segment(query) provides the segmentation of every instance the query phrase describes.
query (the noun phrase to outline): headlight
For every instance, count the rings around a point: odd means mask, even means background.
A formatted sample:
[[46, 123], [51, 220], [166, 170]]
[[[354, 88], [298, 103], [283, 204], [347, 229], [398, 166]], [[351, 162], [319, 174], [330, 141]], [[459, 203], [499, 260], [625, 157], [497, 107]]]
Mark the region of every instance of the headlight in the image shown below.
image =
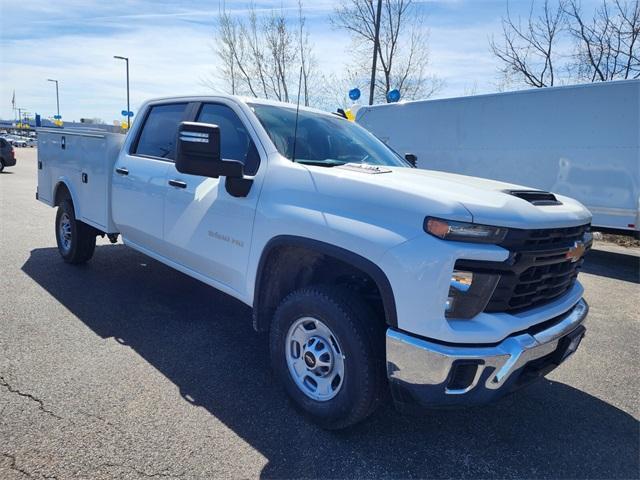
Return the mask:
[[500, 275], [494, 274], [472, 272], [455, 269], [452, 273], [447, 301], [445, 307], [445, 317], [452, 318], [469, 319], [483, 311], [490, 299], [499, 281]]
[[467, 242], [497, 244], [504, 240], [507, 233], [507, 229], [503, 227], [488, 226], [471, 223], [446, 220], [430, 217], [426, 217], [424, 223], [424, 230], [428, 233], [442, 239], [447, 240]]

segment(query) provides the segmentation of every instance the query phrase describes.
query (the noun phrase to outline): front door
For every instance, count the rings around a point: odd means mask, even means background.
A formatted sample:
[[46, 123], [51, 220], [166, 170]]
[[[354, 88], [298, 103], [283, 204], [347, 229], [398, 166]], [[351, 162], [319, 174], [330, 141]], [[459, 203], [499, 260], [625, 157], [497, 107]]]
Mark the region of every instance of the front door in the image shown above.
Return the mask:
[[165, 253], [163, 237], [164, 211], [165, 195], [167, 191], [166, 176], [175, 156], [175, 146], [178, 124], [186, 118], [188, 103], [182, 103], [153, 105], [149, 109], [137, 138], [131, 146], [128, 152], [123, 152], [116, 162], [112, 185], [112, 216], [125, 240], [158, 254]]
[[255, 176], [254, 183], [247, 197], [233, 197], [225, 189], [225, 177], [209, 178], [179, 173], [173, 164], [169, 166], [166, 179], [168, 187], [165, 200], [164, 237], [172, 254], [172, 259], [224, 287], [243, 292], [252, 235], [255, 210], [260, 189], [260, 158], [256, 144], [257, 138], [247, 122], [243, 122], [244, 113], [231, 103], [202, 103], [196, 116], [196, 121], [218, 125], [220, 129], [222, 159], [240, 160], [244, 165], [245, 176]]

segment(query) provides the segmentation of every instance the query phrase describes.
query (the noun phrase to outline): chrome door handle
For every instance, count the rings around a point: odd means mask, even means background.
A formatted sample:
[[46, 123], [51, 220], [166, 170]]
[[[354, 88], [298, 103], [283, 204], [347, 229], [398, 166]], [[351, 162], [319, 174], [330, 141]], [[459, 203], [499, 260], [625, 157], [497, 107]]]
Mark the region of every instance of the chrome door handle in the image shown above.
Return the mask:
[[128, 169], [123, 167], [119, 167], [115, 169], [116, 173], [123, 175], [128, 175], [129, 173]]
[[186, 188], [187, 186], [187, 184], [185, 182], [178, 180], [173, 179], [168, 181], [169, 185], [180, 188]]

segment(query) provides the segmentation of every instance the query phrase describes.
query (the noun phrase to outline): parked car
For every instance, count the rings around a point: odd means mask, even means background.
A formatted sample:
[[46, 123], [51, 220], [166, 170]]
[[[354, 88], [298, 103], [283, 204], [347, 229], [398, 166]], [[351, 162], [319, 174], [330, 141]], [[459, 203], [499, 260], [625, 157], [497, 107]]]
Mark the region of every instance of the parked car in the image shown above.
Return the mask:
[[357, 112], [356, 121], [397, 151], [415, 153], [419, 168], [477, 176], [508, 182], [521, 183], [576, 198], [593, 213], [593, 229], [638, 235], [640, 231], [640, 93], [640, 79], [526, 90], [513, 92], [362, 107]]
[[13, 136], [7, 136], [6, 139], [10, 142], [12, 146], [16, 147], [23, 148], [27, 147], [27, 140], [21, 137], [12, 135]]
[[15, 154], [13, 146], [4, 138], [0, 138], [0, 172], [2, 172], [6, 166], [7, 167], [15, 166], [16, 162]]
[[[37, 199], [56, 208], [55, 232], [61, 259], [74, 265], [88, 261], [94, 253], [97, 235], [107, 235], [114, 243], [120, 234], [126, 245], [239, 299], [253, 308], [253, 327], [268, 333], [272, 369], [294, 402], [324, 428], [344, 428], [368, 417], [382, 401], [388, 388], [399, 407], [416, 408], [484, 403], [523, 386], [560, 365], [579, 347], [588, 309], [577, 274], [591, 242], [590, 213], [579, 203], [569, 198], [516, 185], [415, 168], [359, 125], [334, 115], [294, 105], [228, 96], [164, 98], [147, 102], [128, 136], [93, 130], [39, 129]], [[77, 295], [91, 297], [91, 292], [77, 291]]]

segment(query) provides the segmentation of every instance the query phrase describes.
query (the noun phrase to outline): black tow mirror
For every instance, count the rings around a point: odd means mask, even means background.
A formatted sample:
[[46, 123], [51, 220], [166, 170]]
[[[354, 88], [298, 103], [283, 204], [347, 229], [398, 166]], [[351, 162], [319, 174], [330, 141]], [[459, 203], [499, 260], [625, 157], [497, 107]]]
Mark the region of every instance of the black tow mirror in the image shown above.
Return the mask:
[[405, 153], [405, 158], [412, 166], [417, 167], [417, 157], [415, 154], [411, 153]]
[[220, 129], [217, 125], [193, 122], [181, 122], [178, 129], [177, 149], [175, 166], [178, 171], [182, 173], [215, 178], [222, 176], [233, 178], [243, 178], [243, 163], [235, 160], [223, 160], [221, 156]]

